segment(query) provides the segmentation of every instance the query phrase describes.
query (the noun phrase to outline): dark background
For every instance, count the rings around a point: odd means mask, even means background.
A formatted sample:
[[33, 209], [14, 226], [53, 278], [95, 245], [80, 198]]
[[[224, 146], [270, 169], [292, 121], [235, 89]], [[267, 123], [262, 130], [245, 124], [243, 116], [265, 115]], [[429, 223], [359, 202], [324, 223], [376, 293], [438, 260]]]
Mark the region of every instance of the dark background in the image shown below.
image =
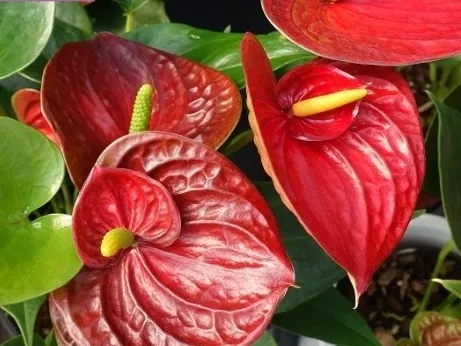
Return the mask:
[[232, 28], [232, 32], [242, 32], [251, 31], [255, 33], [267, 33], [275, 30], [265, 17], [261, 7], [260, 0], [196, 0], [192, 1], [182, 0], [165, 0], [166, 11], [172, 22], [181, 22], [192, 26], [210, 30], [221, 31], [229, 24]]

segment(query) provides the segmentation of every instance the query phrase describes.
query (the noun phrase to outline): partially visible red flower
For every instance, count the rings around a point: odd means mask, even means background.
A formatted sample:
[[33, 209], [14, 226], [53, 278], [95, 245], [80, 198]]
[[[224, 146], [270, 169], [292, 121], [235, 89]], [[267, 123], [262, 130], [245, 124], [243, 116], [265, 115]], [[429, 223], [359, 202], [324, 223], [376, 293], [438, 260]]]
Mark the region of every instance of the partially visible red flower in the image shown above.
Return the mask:
[[217, 71], [184, 58], [160, 51], [107, 33], [103, 33], [88, 41], [65, 44], [49, 62], [44, 73], [42, 87], [42, 107], [45, 117], [51, 125], [60, 141], [70, 175], [78, 189], [82, 186], [99, 155], [111, 142], [124, 135], [128, 134], [134, 99], [141, 85], [149, 84], [154, 87], [152, 119], [150, 125], [150, 130], [158, 130], [180, 134], [204, 143], [214, 148], [219, 147], [227, 138], [235, 127], [241, 113], [241, 99], [237, 88], [230, 78]]
[[123, 137], [111, 144], [102, 154], [80, 193], [75, 206], [72, 229], [78, 253], [85, 265], [81, 273], [68, 284], [52, 293], [50, 300], [50, 310], [55, 331], [60, 345], [121, 345], [125, 346], [150, 345], [251, 345], [264, 331], [278, 304], [294, 281], [294, 271], [285, 253], [274, 215], [258, 191], [250, 182], [231, 162], [207, 146], [179, 135], [160, 132], [143, 132]]
[[[423, 140], [418, 113], [413, 95], [403, 78], [391, 68], [355, 65], [321, 59], [294, 69], [287, 74], [277, 83], [264, 50], [253, 35], [247, 34], [242, 43], [242, 56], [245, 73], [250, 114], [249, 118], [263, 163], [284, 202], [325, 251], [346, 270], [354, 286], [357, 299], [366, 289], [374, 272], [395, 248], [409, 223], [423, 182], [425, 163]], [[336, 102], [342, 103], [342, 96], [349, 91], [362, 93], [362, 100], [331, 107]], [[305, 117], [297, 109], [302, 106], [311, 110], [322, 107], [325, 111]], [[335, 99], [333, 104], [328, 97]]]
[[21, 89], [14, 94], [12, 98], [12, 105], [19, 121], [36, 129], [57, 145], [59, 146], [59, 142], [57, 138], [46, 119], [44, 117], [41, 110], [40, 95], [39, 91], [32, 89]]
[[419, 63], [453, 56], [461, 53], [461, 3], [457, 0], [388, 0], [384, 1], [370, 0], [261, 0], [265, 14], [275, 27], [292, 41], [304, 48], [322, 57], [361, 64], [384, 65], [398, 65]]

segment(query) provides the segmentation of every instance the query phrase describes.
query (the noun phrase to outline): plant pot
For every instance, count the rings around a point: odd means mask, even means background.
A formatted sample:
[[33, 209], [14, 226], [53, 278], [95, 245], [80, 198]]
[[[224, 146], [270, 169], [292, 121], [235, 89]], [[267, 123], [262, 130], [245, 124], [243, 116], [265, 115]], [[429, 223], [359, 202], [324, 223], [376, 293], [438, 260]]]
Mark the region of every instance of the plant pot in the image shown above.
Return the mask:
[[[445, 218], [431, 214], [425, 214], [411, 221], [411, 222], [399, 246], [397, 251], [408, 249], [421, 248], [425, 248], [440, 249], [452, 239], [448, 224]], [[302, 337], [301, 336], [298, 346], [335, 346], [323, 341]]]

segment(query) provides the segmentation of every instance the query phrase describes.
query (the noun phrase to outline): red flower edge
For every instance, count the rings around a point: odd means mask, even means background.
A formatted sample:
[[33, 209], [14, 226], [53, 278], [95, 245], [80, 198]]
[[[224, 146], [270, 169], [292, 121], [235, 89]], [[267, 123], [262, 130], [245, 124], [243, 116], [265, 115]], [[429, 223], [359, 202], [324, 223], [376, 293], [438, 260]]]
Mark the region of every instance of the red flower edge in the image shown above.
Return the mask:
[[[250, 114], [249, 118], [263, 163], [284, 202], [298, 218], [306, 230], [335, 261], [346, 270], [354, 286], [357, 300], [366, 289], [374, 272], [395, 248], [402, 236], [411, 218], [423, 181], [425, 165], [423, 139], [416, 106], [409, 88], [397, 72], [389, 68], [364, 66], [326, 60], [322, 60], [296, 68], [283, 77], [277, 84], [268, 59], [262, 47], [253, 35], [247, 34], [244, 38], [241, 49], [245, 73]], [[361, 85], [368, 90], [368, 95], [359, 102], [308, 118], [299, 118], [293, 115], [291, 108], [298, 101], [346, 89], [355, 88]], [[323, 138], [317, 135], [326, 133]]]
[[[263, 333], [278, 304], [294, 281], [294, 272], [284, 250], [274, 215], [258, 191], [231, 162], [205, 145], [178, 135], [159, 132], [144, 132], [123, 137], [111, 144], [102, 154], [79, 195], [73, 218], [73, 232], [78, 252], [86, 266], [78, 276], [65, 286], [52, 293], [50, 300], [50, 311], [57, 337], [61, 345], [93, 345], [98, 344], [125, 345], [250, 345]], [[125, 249], [109, 260], [102, 258], [98, 251], [102, 239], [108, 230], [120, 227], [131, 230], [136, 236], [136, 245]], [[152, 212], [162, 204], [171, 212], [165, 213]], [[157, 203], [171, 199], [175, 206], [168, 202]], [[179, 232], [178, 215], [182, 224]]]
[[70, 175], [77, 188], [81, 188], [99, 155], [111, 142], [128, 133], [136, 93], [143, 84], [151, 84], [154, 88], [152, 118], [149, 129], [177, 133], [202, 142], [214, 148], [219, 147], [227, 138], [235, 127], [241, 112], [241, 99], [237, 88], [230, 78], [217, 71], [181, 57], [164, 52], [103, 32], [91, 40], [66, 44], [57, 52], [47, 65], [44, 73], [42, 87], [42, 106], [44, 115], [60, 140]]
[[440, 1], [436, 0], [394, 0], [383, 2], [371, 0], [350, 1], [338, 0], [333, 1], [319, 0], [261, 0], [265, 14], [275, 27], [292, 41], [302, 47], [323, 57], [360, 64], [383, 65], [396, 65], [420, 63], [449, 57], [461, 53], [460, 39], [461, 29], [461, 3], [455, 0]]
[[54, 132], [42, 113], [40, 99], [40, 92], [33, 89], [20, 89], [11, 97], [12, 105], [19, 121], [36, 129], [57, 145], [59, 146], [59, 142]]

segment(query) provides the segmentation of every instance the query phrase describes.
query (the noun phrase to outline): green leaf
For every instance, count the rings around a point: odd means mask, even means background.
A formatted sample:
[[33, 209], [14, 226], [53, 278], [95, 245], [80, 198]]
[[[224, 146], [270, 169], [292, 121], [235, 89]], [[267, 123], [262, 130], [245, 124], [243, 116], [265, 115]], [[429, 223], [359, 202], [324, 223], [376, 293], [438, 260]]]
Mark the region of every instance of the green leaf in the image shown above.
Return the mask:
[[412, 219], [413, 219], [417, 218], [425, 214], [426, 212], [426, 210], [424, 209], [419, 209], [421, 210], [416, 210], [413, 212]]
[[456, 296], [461, 299], [461, 281], [457, 280], [448, 280], [434, 279], [431, 281], [433, 281], [440, 284], [447, 290]]
[[55, 18], [53, 30], [50, 38], [41, 55], [29, 66], [24, 70], [22, 72], [24, 76], [36, 81], [40, 83], [44, 68], [46, 64], [61, 46], [66, 43], [84, 40], [91, 38], [93, 34], [92, 25], [84, 7], [79, 2], [68, 2], [66, 3], [57, 3], [56, 6]]
[[[424, 191], [439, 196], [441, 195], [440, 187], [439, 170], [438, 141], [439, 121], [436, 113], [427, 133], [425, 141], [426, 157], [426, 173], [424, 183]], [[461, 86], [458, 86], [448, 95], [444, 101], [445, 104], [456, 109], [461, 110]], [[459, 81], [461, 81], [461, 77], [460, 75]], [[444, 100], [440, 98], [440, 100]]]
[[334, 288], [330, 289], [294, 309], [294, 310], [274, 316], [272, 323], [277, 325], [289, 331], [305, 336], [325, 341], [336, 345], [353, 346], [379, 346], [379, 343], [365, 321], [353, 307], [351, 303]]
[[133, 29], [142, 27], [153, 24], [168, 23], [169, 19], [165, 10], [164, 2], [160, 0], [116, 0], [113, 2], [95, 2], [90, 6], [88, 8], [90, 15], [94, 20], [94, 26], [97, 31], [109, 31], [121, 34], [125, 33], [126, 17], [126, 13], [131, 13]]
[[84, 40], [91, 38], [93, 31], [91, 22], [84, 7], [78, 2], [70, 2], [66, 3], [56, 3], [56, 11], [54, 27], [50, 39], [43, 52], [43, 54], [48, 61], [62, 45], [69, 42]]
[[455, 109], [448, 106], [435, 97], [431, 93], [430, 96], [436, 107], [439, 119], [438, 146], [439, 170], [441, 193], [443, 205], [446, 217], [450, 226], [453, 238], [458, 248], [461, 249], [461, 161], [459, 158], [459, 153], [461, 149], [461, 136], [459, 136], [459, 130], [461, 127], [461, 113]]
[[266, 332], [252, 345], [255, 346], [277, 346], [277, 344], [276, 342], [270, 333]]
[[256, 185], [266, 200], [276, 216], [288, 254], [295, 269], [296, 285], [301, 288], [290, 288], [285, 298], [284, 298], [277, 311], [279, 313], [287, 311], [323, 292], [329, 288], [345, 276], [344, 271], [330, 259], [311, 237], [306, 232], [296, 218], [285, 206], [271, 183], [256, 183]]
[[45, 345], [48, 346], [58, 346], [55, 335], [53, 328], [47, 336], [45, 340]]
[[[23, 340], [21, 336], [17, 336], [15, 337], [10, 339], [0, 345], [1, 346], [24, 346], [24, 344]], [[44, 341], [38, 334], [34, 334], [34, 339], [33, 346], [45, 346], [45, 342]]]
[[34, 329], [36, 317], [38, 312], [46, 297], [46, 294], [33, 299], [25, 301], [21, 303], [14, 304], [8, 305], [2, 307], [7, 313], [11, 315], [19, 327], [22, 336], [24, 341], [24, 346], [33, 346], [34, 336]]
[[149, 25], [165, 23], [169, 23], [169, 19], [166, 13], [164, 3], [162, 0], [120, 0], [117, 2], [128, 4], [129, 7], [125, 8], [125, 13], [130, 13], [133, 17], [133, 28], [145, 27]]
[[[245, 86], [239, 47], [244, 34], [217, 32], [196, 29], [186, 25], [172, 23], [155, 25], [145, 28], [136, 30], [126, 35], [130, 39], [174, 54], [181, 55], [226, 73], [236, 82], [239, 87]], [[270, 58], [273, 68], [277, 70], [287, 65], [295, 62], [312, 60], [315, 56], [311, 53], [307, 52], [285, 39], [281, 34], [275, 32], [270, 34], [258, 36]]]
[[4, 78], [21, 70], [35, 60], [44, 48], [51, 34], [53, 23], [55, 4], [52, 2], [1, 2], [0, 7], [0, 78]]
[[440, 194], [439, 167], [438, 169], [438, 133], [439, 123], [438, 118], [439, 117], [435, 116], [430, 125], [425, 139], [426, 161], [426, 173], [423, 186], [423, 190], [434, 195], [439, 196]]
[[31, 222], [28, 218], [30, 214], [50, 200], [60, 187], [64, 176], [64, 164], [60, 151], [56, 146], [37, 131], [4, 116], [0, 121], [0, 235], [2, 240], [0, 244], [0, 305], [18, 303], [47, 293], [69, 281], [80, 270], [81, 264], [74, 247], [70, 230], [71, 217], [67, 215], [47, 215]]

